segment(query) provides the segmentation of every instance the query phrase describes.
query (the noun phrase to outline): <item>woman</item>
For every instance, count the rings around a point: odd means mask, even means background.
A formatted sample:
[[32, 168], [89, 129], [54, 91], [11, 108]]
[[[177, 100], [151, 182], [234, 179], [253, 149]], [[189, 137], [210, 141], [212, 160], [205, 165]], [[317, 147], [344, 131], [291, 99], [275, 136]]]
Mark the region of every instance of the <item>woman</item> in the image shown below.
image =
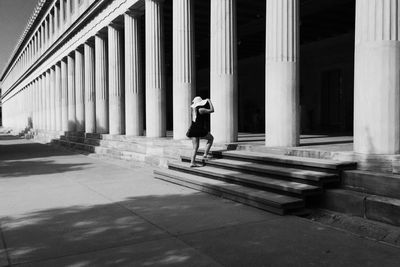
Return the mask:
[[195, 162], [196, 155], [199, 147], [200, 139], [206, 139], [207, 142], [203, 157], [203, 160], [206, 160], [208, 158], [208, 154], [212, 145], [214, 138], [207, 129], [205, 125], [206, 116], [214, 112], [214, 108], [210, 100], [208, 99], [203, 100], [201, 97], [197, 96], [192, 100], [191, 110], [192, 120], [191, 125], [186, 135], [192, 139], [193, 147], [193, 153], [191, 159], [190, 167], [198, 167]]

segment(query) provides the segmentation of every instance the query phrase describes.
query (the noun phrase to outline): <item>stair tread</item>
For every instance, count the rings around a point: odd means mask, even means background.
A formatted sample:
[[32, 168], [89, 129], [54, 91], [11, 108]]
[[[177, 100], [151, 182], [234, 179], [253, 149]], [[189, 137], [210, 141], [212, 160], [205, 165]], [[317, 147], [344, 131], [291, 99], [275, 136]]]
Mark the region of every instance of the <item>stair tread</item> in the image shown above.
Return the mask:
[[252, 188], [247, 187], [240, 185], [222, 181], [207, 178], [195, 175], [167, 169], [161, 170], [155, 170], [154, 173], [160, 175], [165, 175], [186, 181], [198, 184], [211, 186], [220, 188], [227, 192], [250, 196], [260, 201], [267, 202], [277, 207], [282, 207], [288, 205], [302, 205], [305, 203], [302, 199], [294, 197], [271, 192]]
[[184, 169], [193, 173], [204, 174], [212, 175], [220, 178], [224, 178], [237, 181], [250, 183], [254, 185], [266, 187], [273, 189], [285, 191], [299, 194], [303, 194], [319, 192], [321, 191], [321, 187], [301, 183], [289, 181], [270, 178], [258, 175], [243, 173], [242, 172], [225, 169], [208, 166], [197, 168], [190, 168], [188, 163], [178, 162], [180, 163], [170, 163], [169, 166], [181, 169]]
[[351, 166], [357, 163], [350, 161], [340, 161], [327, 159], [323, 159], [302, 157], [284, 155], [264, 153], [258, 152], [242, 151], [228, 151], [222, 152], [222, 156], [230, 156], [234, 157], [252, 159], [265, 161], [269, 161], [281, 163], [289, 163], [299, 165], [303, 165], [317, 167], [322, 167], [332, 169], [337, 169], [341, 167]]
[[[335, 174], [321, 171], [307, 170], [289, 167], [285, 167], [269, 165], [250, 162], [237, 160], [227, 159], [212, 159], [207, 162], [208, 165], [226, 166], [231, 167], [237, 169], [243, 169], [247, 170], [267, 173], [272, 174], [307, 180], [311, 180], [317, 182], [321, 182], [324, 178], [331, 180], [339, 177]], [[181, 158], [186, 160], [190, 160], [190, 157], [185, 156], [181, 156]]]

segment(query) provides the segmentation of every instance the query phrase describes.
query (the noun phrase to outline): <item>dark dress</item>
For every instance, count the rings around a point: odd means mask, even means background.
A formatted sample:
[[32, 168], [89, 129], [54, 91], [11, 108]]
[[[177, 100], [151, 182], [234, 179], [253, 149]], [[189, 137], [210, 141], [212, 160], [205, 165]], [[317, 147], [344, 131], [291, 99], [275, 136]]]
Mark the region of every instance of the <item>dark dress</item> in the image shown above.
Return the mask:
[[195, 137], [205, 137], [208, 133], [209, 132], [207, 128], [206, 127], [206, 114], [200, 114], [199, 112], [199, 108], [204, 108], [204, 106], [200, 106], [195, 108], [195, 109], [196, 114], [197, 112], [196, 119], [194, 122], [192, 121], [190, 126], [186, 134], [186, 136], [190, 138]]

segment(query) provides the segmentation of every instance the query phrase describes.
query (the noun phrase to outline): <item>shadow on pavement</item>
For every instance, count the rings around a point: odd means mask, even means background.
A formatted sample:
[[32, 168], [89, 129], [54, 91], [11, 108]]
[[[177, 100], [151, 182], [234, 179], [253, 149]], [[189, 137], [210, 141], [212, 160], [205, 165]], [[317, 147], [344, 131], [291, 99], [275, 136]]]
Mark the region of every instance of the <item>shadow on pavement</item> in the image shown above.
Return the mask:
[[3, 141], [8, 140], [20, 140], [21, 138], [17, 136], [11, 135], [6, 135], [0, 134], [0, 141], [5, 140]]
[[18, 160], [38, 158], [57, 156], [74, 155], [78, 153], [76, 153], [47, 145], [42, 144], [38, 143], [29, 142], [21, 144], [22, 143], [14, 144], [15, 143], [8, 144], [4, 144], [0, 139], [0, 160]]
[[82, 170], [84, 166], [89, 165], [89, 163], [71, 164], [64, 164], [56, 163], [50, 160], [51, 161], [38, 160], [40, 161], [12, 161], [0, 162], [0, 178], [6, 178], [25, 177], [35, 175], [39, 175], [57, 173], [69, 172]]
[[[135, 198], [131, 198], [123, 202], [91, 206], [74, 206], [66, 208], [58, 208], [29, 213], [21, 216], [0, 218], [2, 232], [12, 264], [27, 263], [31, 266], [84, 266], [214, 266], [213, 262], [162, 229], [122, 205], [129, 203], [133, 210], [136, 208], [143, 209], [147, 202], [148, 211], [152, 213], [158, 213], [173, 207], [177, 207], [178, 203], [186, 202], [185, 213], [190, 209], [194, 209], [198, 201], [190, 201], [191, 195], [169, 195], [167, 196], [146, 196]], [[172, 213], [169, 218], [176, 219], [176, 213]], [[158, 208], [153, 206], [156, 201]], [[184, 214], [179, 212], [182, 219]]]
[[[216, 199], [203, 204], [199, 193], [183, 195], [149, 195], [126, 199], [122, 202], [89, 206], [73, 206], [66, 208], [57, 208], [29, 213], [22, 216], [3, 218], [1, 227], [7, 250], [12, 264], [26, 263], [30, 266], [220, 266], [217, 262], [225, 266], [379, 266], [398, 266], [398, 249], [356, 237], [293, 217], [279, 217], [238, 224], [228, 224], [234, 213], [244, 218], [250, 214], [243, 209], [233, 209], [234, 205], [216, 205]], [[189, 232], [177, 234], [169, 230], [175, 226], [191, 228]], [[208, 228], [199, 229], [195, 226], [206, 222]], [[216, 212], [223, 213], [216, 216]]]

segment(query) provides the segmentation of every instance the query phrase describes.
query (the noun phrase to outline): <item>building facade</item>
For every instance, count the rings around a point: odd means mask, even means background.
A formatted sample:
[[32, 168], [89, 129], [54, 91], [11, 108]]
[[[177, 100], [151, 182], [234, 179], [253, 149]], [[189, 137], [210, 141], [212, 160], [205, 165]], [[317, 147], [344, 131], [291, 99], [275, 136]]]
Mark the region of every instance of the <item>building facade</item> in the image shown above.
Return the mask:
[[232, 0], [40, 0], [36, 9], [0, 78], [2, 91], [3, 125], [9, 127], [54, 132], [76, 131], [80, 132], [155, 137], [164, 137], [168, 129], [172, 130], [174, 139], [183, 139], [190, 122], [190, 104], [194, 96], [210, 97], [217, 111], [211, 117], [210, 127], [216, 142], [228, 143], [236, 141], [239, 131], [266, 133], [266, 146], [297, 146], [301, 132], [354, 133], [354, 152], [369, 154], [399, 154], [400, 148], [400, 0], [260, 0], [254, 1]]

